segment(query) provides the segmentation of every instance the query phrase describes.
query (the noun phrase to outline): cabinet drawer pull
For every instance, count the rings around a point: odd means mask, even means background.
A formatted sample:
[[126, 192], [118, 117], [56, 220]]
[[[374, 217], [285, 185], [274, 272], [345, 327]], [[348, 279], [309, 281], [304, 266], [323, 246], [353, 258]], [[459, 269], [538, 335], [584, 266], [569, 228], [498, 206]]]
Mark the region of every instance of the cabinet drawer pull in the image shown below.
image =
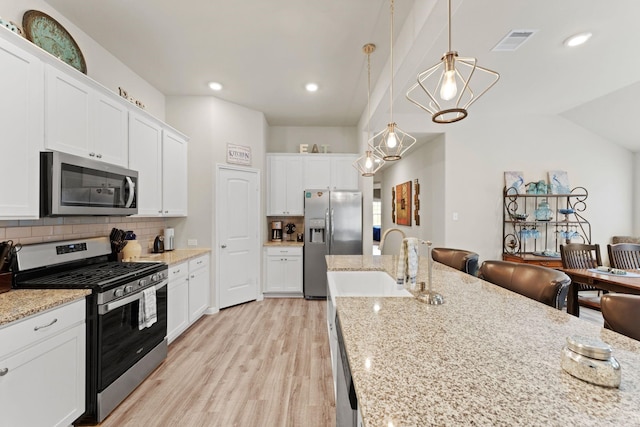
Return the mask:
[[96, 154], [97, 159], [98, 158], [102, 158], [102, 154]]
[[4, 369], [0, 369], [0, 376], [3, 376], [7, 374], [9, 370], [8, 368], [2, 368]]
[[194, 278], [195, 278], [195, 275], [192, 275], [189, 277]]
[[49, 324], [41, 326], [36, 326], [34, 327], [34, 331], [38, 331], [38, 330], [46, 328], [51, 326], [57, 322], [59, 320], [56, 318], [54, 318]]
[[95, 153], [91, 152], [89, 154], [90, 157], [95, 157]]
[[196, 262], [198, 263], [196, 264], [202, 264], [203, 261], [201, 260]]

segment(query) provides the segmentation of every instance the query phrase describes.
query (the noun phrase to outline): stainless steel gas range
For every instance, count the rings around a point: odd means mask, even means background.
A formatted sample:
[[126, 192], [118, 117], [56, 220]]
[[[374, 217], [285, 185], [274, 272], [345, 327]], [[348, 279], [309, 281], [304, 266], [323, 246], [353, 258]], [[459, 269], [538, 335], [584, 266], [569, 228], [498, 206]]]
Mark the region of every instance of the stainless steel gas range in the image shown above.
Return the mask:
[[163, 263], [126, 263], [110, 261], [111, 247], [107, 237], [78, 240], [26, 245], [17, 254], [17, 264], [14, 269], [14, 287], [49, 289], [76, 288], [91, 289], [92, 293], [87, 298], [86, 412], [77, 420], [76, 424], [98, 424], [117, 406], [167, 357], [167, 296], [168, 266]]

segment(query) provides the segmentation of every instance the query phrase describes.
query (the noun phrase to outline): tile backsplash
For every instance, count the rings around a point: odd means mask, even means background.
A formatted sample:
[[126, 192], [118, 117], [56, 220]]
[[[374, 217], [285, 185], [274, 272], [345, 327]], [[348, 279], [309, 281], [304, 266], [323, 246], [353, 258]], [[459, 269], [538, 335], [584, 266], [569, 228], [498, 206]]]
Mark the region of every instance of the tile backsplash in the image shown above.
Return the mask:
[[109, 236], [113, 227], [127, 231], [130, 230], [134, 232], [142, 247], [142, 254], [151, 252], [150, 246], [157, 235], [162, 234], [166, 224], [164, 218], [105, 217], [91, 217], [71, 217], [45, 218], [37, 220], [0, 221], [0, 241], [11, 240], [15, 243], [19, 243], [23, 245], [46, 242], [69, 240], [92, 237]]
[[[283, 241], [291, 240], [296, 241], [297, 235], [299, 233], [304, 233], [304, 217], [300, 216], [268, 216], [267, 219], [267, 223], [266, 227], [267, 233], [267, 237], [266, 241], [271, 240], [271, 221], [282, 221], [282, 230]], [[285, 225], [292, 222], [295, 226], [295, 231], [292, 235], [287, 235]]]

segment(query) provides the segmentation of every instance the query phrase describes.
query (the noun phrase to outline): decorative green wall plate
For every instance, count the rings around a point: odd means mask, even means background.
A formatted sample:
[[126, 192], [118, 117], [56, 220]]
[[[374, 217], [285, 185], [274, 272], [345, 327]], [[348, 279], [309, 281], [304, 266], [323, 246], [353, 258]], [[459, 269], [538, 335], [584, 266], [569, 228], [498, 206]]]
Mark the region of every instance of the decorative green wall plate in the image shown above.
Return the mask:
[[23, 28], [27, 39], [36, 45], [85, 74], [87, 73], [86, 63], [82, 53], [79, 47], [73, 38], [62, 25], [53, 18], [43, 12], [34, 10], [28, 10], [23, 16]]

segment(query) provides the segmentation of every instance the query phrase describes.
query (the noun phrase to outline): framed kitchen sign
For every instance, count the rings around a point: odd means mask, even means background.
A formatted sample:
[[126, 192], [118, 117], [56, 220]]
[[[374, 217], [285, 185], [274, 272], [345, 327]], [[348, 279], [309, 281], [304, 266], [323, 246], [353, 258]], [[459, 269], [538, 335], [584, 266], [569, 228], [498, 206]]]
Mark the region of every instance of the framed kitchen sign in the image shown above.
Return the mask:
[[397, 185], [395, 191], [395, 197], [396, 223], [399, 225], [411, 226], [412, 208], [411, 210], [412, 202], [412, 181], [407, 181], [407, 182]]
[[231, 164], [246, 165], [251, 165], [251, 148], [247, 146], [242, 146], [231, 144], [227, 144], [227, 163]]

